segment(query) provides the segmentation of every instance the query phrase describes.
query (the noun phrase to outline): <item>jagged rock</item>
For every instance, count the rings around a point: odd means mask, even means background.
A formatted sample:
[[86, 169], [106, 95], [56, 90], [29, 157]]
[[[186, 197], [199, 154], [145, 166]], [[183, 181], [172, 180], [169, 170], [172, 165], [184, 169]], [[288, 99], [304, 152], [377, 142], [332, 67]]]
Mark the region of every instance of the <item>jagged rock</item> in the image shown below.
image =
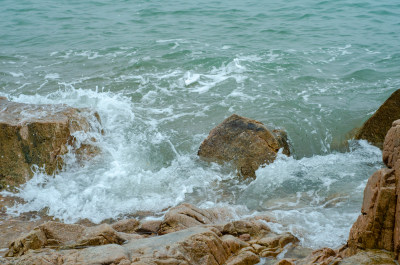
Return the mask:
[[210, 131], [209, 136], [204, 140], [199, 149], [198, 155], [208, 161], [221, 163], [222, 162], [228, 162], [232, 161], [242, 176], [249, 177], [255, 177], [255, 172], [259, 166], [273, 162], [279, 149], [283, 147], [283, 153], [289, 155], [290, 153], [286, 135], [283, 131], [277, 130], [271, 132], [259, 121], [253, 120], [233, 114], [216, 127]]
[[[211, 210], [202, 210], [190, 205], [186, 204], [171, 210], [179, 212], [179, 210], [194, 211], [189, 213], [200, 220], [196, 226], [169, 233], [161, 236], [143, 237], [136, 234], [127, 234], [126, 232], [138, 231], [138, 222], [133, 219], [120, 221], [110, 225], [105, 224], [87, 227], [75, 224], [71, 225], [54, 222], [48, 222], [39, 226], [29, 233], [11, 243], [7, 261], [5, 264], [47, 264], [104, 264], [137, 265], [144, 264], [148, 265], [171, 264], [202, 265], [216, 265], [223, 264], [230, 265], [257, 264], [260, 260], [260, 256], [274, 257], [286, 249], [290, 243], [294, 244], [299, 240], [289, 233], [278, 235], [272, 232], [265, 222], [266, 217], [256, 217], [245, 220], [238, 220], [223, 224], [218, 223], [221, 219]], [[243, 235], [247, 237], [248, 241], [240, 240]], [[208, 224], [201, 220], [206, 217], [208, 218]], [[124, 232], [117, 232], [116, 229]]]
[[[0, 190], [10, 186], [12, 187], [26, 182], [32, 175], [31, 166], [36, 165], [41, 168], [45, 166], [45, 172], [50, 175], [62, 168], [63, 164], [62, 156], [68, 152], [67, 144], [73, 146], [74, 142], [73, 132], [82, 131], [88, 132], [92, 130], [101, 131], [100, 126], [100, 119], [97, 113], [84, 109], [79, 109], [73, 108], [63, 105], [43, 105], [27, 104], [11, 102], [4, 98], [0, 98]], [[98, 153], [98, 148], [85, 144], [81, 148], [79, 147], [75, 150], [81, 157]]]
[[161, 235], [169, 233], [196, 226], [216, 223], [223, 218], [223, 213], [218, 213], [218, 211], [214, 209], [201, 209], [190, 204], [185, 203], [178, 206], [171, 208], [166, 214], [158, 232]]
[[392, 123], [392, 127], [388, 130], [384, 143], [384, 145], [382, 155], [384, 163], [390, 168], [394, 167], [396, 162], [400, 159], [400, 120], [397, 120]]
[[361, 214], [351, 229], [348, 242], [348, 245], [352, 253], [356, 253], [358, 249], [384, 249], [389, 251], [393, 251], [393, 236], [395, 223], [396, 199], [395, 175], [393, 169], [381, 169], [373, 174], [368, 181], [367, 185], [364, 192], [364, 196]]
[[358, 131], [355, 136], [355, 139], [364, 139], [376, 146], [382, 149], [386, 134], [391, 127], [393, 121], [400, 119], [400, 90], [396, 90], [380, 107], [363, 125]]
[[5, 255], [8, 257], [20, 256], [26, 253], [31, 249], [39, 249], [47, 246], [57, 248], [73, 248], [87, 246], [93, 246], [109, 244], [121, 244], [125, 241], [124, 237], [119, 234], [109, 225], [105, 224], [92, 227], [86, 227], [74, 224], [65, 224], [51, 221], [37, 227], [26, 235], [24, 235], [10, 243], [9, 248], [9, 252]]

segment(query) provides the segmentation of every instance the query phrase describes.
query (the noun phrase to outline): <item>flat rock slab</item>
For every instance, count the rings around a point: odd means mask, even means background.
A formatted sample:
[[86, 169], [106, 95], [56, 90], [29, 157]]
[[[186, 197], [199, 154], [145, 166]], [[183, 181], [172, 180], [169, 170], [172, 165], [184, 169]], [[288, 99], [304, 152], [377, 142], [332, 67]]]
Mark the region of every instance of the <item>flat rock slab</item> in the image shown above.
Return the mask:
[[209, 136], [204, 140], [199, 149], [198, 155], [204, 159], [211, 162], [233, 162], [240, 174], [245, 177], [255, 177], [255, 172], [259, 166], [270, 163], [274, 161], [279, 150], [283, 147], [283, 153], [290, 156], [289, 146], [287, 142], [287, 136], [283, 131], [277, 130], [270, 131], [259, 121], [253, 120], [233, 114], [216, 127], [210, 131]]
[[[100, 118], [96, 112], [85, 109], [80, 109], [69, 107], [65, 105], [42, 105], [18, 103], [9, 101], [5, 98], [1, 96], [0, 101], [0, 190], [5, 188], [19, 185], [25, 182], [33, 175], [32, 168], [35, 165], [44, 169], [46, 173], [50, 175], [62, 168], [64, 162], [62, 156], [68, 152], [68, 145], [73, 146], [75, 138], [71, 135], [75, 132], [80, 131], [87, 132], [93, 130], [100, 131]], [[91, 153], [96, 153], [95, 148], [91, 148]], [[75, 150], [80, 153], [83, 150]], [[85, 149], [90, 149], [87, 145]]]

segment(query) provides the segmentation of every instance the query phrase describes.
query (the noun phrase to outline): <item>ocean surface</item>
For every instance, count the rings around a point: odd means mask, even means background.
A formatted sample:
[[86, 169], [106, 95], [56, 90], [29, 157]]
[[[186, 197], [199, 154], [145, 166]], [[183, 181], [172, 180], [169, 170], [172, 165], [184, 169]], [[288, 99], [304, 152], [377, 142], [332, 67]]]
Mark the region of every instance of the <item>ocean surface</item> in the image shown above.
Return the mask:
[[[18, 195], [27, 202], [9, 209], [10, 214], [41, 211], [70, 223], [86, 218], [94, 222], [131, 215], [146, 215], [158, 218], [170, 207], [186, 201], [201, 207], [225, 207], [231, 209], [237, 218], [267, 212], [280, 222], [272, 226], [278, 231], [289, 231], [296, 235], [306, 247], [336, 247], [346, 242], [350, 228], [360, 211], [364, 187], [369, 176], [382, 165], [380, 150], [363, 141], [347, 141], [351, 130], [361, 125], [400, 84], [400, 2], [393, 0], [374, 1], [364, 0], [313, 1], [309, 0], [267, 1], [206, 0], [202, 1], [104, 0], [98, 1], [0, 0], [0, 95], [17, 102], [67, 104], [71, 106], [92, 108], [100, 114], [105, 135], [96, 135], [102, 154], [85, 164], [77, 163], [73, 156], [67, 156], [65, 170], [53, 176], [46, 176], [37, 169], [33, 179], [20, 189]], [[280, 155], [275, 162], [258, 170], [254, 181], [241, 181], [227, 165], [210, 164], [200, 160], [196, 155], [199, 146], [211, 129], [233, 113], [259, 120], [271, 128], [280, 128], [287, 131], [292, 149], [292, 157]], [[93, 135], [78, 134], [78, 139], [84, 143]]]

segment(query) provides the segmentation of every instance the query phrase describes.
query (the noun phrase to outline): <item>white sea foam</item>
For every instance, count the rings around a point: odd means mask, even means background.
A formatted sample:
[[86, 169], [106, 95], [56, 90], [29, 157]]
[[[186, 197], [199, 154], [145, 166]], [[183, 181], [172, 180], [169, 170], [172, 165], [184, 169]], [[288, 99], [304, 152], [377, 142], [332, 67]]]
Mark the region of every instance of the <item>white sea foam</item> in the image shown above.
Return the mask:
[[381, 159], [381, 152], [378, 148], [371, 146], [366, 141], [350, 142], [350, 152], [344, 153], [334, 153], [322, 156], [315, 156], [298, 160], [282, 155], [273, 163], [256, 171], [257, 179], [247, 186], [241, 195], [239, 202], [245, 204], [251, 209], [257, 209], [261, 211], [267, 211], [278, 220], [279, 226], [275, 228], [284, 231], [290, 231], [299, 238], [304, 246], [314, 248], [327, 246], [332, 247], [337, 247], [347, 239], [350, 227], [358, 215], [362, 199], [362, 191], [370, 174], [382, 166]]
[[23, 77], [24, 75], [25, 74], [21, 73], [10, 72], [8, 73], [14, 77]]
[[183, 80], [185, 86], [191, 85], [190, 90], [191, 92], [195, 92], [200, 94], [205, 93], [222, 82], [230, 78], [234, 78], [237, 83], [241, 83], [248, 78], [245, 74], [247, 68], [241, 64], [241, 60], [239, 58], [235, 58], [230, 62], [226, 64], [222, 64], [221, 67], [217, 68], [213, 67], [209, 72], [202, 74], [195, 74], [192, 76], [187, 73]]
[[[77, 89], [70, 89], [66, 91], [59, 91], [44, 97], [38, 95], [32, 96], [20, 96], [13, 98], [14, 101], [36, 103], [63, 103], [78, 107], [90, 107], [99, 112], [105, 131], [105, 136], [96, 135], [98, 145], [102, 150], [102, 154], [95, 159], [84, 164], [77, 164], [73, 155], [66, 155], [66, 168], [54, 177], [45, 175], [38, 169], [32, 180], [25, 185], [18, 195], [29, 203], [17, 205], [8, 211], [17, 214], [23, 212], [48, 208], [48, 213], [69, 222], [74, 222], [82, 218], [87, 218], [95, 222], [120, 215], [140, 211], [150, 211], [157, 212], [184, 201], [187, 194], [205, 192], [212, 187], [212, 183], [223, 178], [213, 170], [201, 167], [196, 163], [197, 159], [191, 155], [180, 155], [167, 135], [157, 131], [157, 127], [149, 126], [132, 112], [135, 108], [131, 103], [130, 99], [118, 94]], [[164, 155], [171, 156], [171, 160], [164, 165], [156, 150], [162, 150]], [[91, 139], [86, 134], [76, 133], [77, 141]]]
[[193, 75], [191, 72], [187, 72], [185, 75], [184, 79], [185, 79], [184, 81], [186, 86], [188, 86], [192, 84], [197, 82], [200, 78], [200, 75], [195, 73]]
[[45, 77], [45, 79], [49, 79], [53, 80], [61, 78], [60, 77], [58, 73], [49, 73], [51, 74], [47, 74]]

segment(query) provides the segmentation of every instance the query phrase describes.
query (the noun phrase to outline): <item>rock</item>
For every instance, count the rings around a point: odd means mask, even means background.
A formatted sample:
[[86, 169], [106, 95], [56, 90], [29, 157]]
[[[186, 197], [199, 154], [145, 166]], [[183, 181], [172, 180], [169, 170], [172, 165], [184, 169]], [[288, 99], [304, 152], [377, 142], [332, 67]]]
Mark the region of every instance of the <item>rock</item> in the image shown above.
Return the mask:
[[363, 125], [358, 131], [355, 136], [355, 139], [364, 139], [376, 146], [382, 149], [385, 137], [388, 131], [391, 127], [393, 121], [400, 119], [400, 90], [396, 90], [380, 107]]
[[339, 263], [337, 264], [344, 265], [393, 265], [397, 264], [395, 261], [395, 256], [393, 253], [385, 251], [379, 250], [369, 250], [367, 251], [361, 251], [355, 255], [350, 257], [345, 258]]
[[119, 264], [120, 262], [129, 260], [129, 256], [127, 251], [124, 247], [114, 244], [110, 244], [112, 245], [101, 246], [83, 249], [82, 251], [71, 251], [70, 253], [66, 252], [62, 257], [64, 264], [86, 264], [90, 265], [111, 264]]
[[284, 259], [282, 260], [281, 260], [274, 265], [295, 265], [295, 260], [293, 259]]
[[255, 239], [264, 237], [265, 235], [270, 233], [270, 229], [263, 221], [259, 220], [251, 219], [247, 219], [249, 220], [239, 220], [230, 222], [224, 225], [222, 231], [220, 231], [224, 234], [229, 234], [234, 236], [238, 236], [240, 238], [244, 238], [246, 242], [247, 241], [251, 240], [251, 238]]
[[162, 222], [161, 220], [147, 220], [149, 221], [144, 221], [137, 230], [136, 232], [142, 234], [158, 234], [159, 231], [161, 226]]
[[243, 241], [247, 241], [251, 240], [251, 238], [250, 234], [246, 234], [248, 233], [244, 234], [241, 234], [239, 237], [239, 239]]
[[258, 255], [250, 251], [240, 251], [237, 255], [229, 259], [225, 264], [226, 265], [251, 265], [256, 264], [260, 262], [260, 259]]
[[185, 203], [178, 206], [171, 208], [166, 214], [158, 232], [161, 235], [177, 231], [191, 227], [202, 225], [211, 224], [218, 222], [224, 216], [219, 215], [217, 210], [209, 209], [201, 209], [190, 204]]
[[[64, 105], [41, 105], [17, 103], [1, 98], [0, 101], [0, 190], [6, 188], [8, 185], [12, 187], [19, 185], [25, 182], [33, 175], [31, 168], [34, 164], [40, 168], [44, 168], [45, 172], [50, 175], [62, 168], [63, 164], [62, 156], [68, 152], [68, 145], [73, 146], [75, 142], [75, 138], [71, 135], [78, 131], [94, 131], [101, 132], [100, 125], [100, 120], [98, 114], [85, 109], [79, 109], [68, 107]], [[99, 150], [94, 146], [90, 146], [86, 144], [86, 146], [76, 147], [75, 151], [83, 156], [90, 155], [94, 155]]]
[[318, 265], [335, 265], [339, 264], [342, 259], [338, 252], [332, 249], [328, 248], [324, 248], [312, 252], [309, 256], [296, 262], [297, 265], [309, 265], [313, 264]]
[[134, 241], [126, 245], [131, 257], [136, 257], [136, 261], [132, 260], [134, 265], [143, 264], [170, 264], [211, 265], [224, 264], [234, 253], [240, 249], [240, 243], [230, 238], [219, 237], [217, 230], [211, 228], [201, 227], [194, 227], [157, 237], [153, 237]]
[[382, 155], [383, 159], [383, 161], [389, 168], [393, 168], [394, 167], [396, 162], [400, 159], [400, 120], [397, 120], [392, 123], [392, 127], [389, 129], [385, 138]]
[[[190, 212], [190, 218], [199, 218], [198, 225], [160, 236], [141, 237], [136, 234], [125, 234], [138, 228], [137, 221], [133, 219], [120, 221], [111, 225], [105, 224], [88, 227], [75, 224], [71, 225], [54, 222], [48, 222], [35, 228], [34, 230], [11, 243], [7, 261], [5, 264], [40, 264], [119, 264], [144, 265], [175, 264], [198, 265], [217, 265], [221, 264], [232, 265], [251, 265], [259, 263], [260, 256], [274, 257], [298, 241], [294, 236], [288, 233], [278, 235], [272, 232], [261, 217], [244, 220], [238, 220], [223, 224], [214, 224], [216, 214], [210, 210], [202, 210], [190, 205], [185, 204], [170, 210], [184, 213]], [[128, 235], [128, 242], [124, 242], [124, 238]], [[189, 221], [187, 225], [193, 225]], [[117, 232], [116, 229], [125, 232]]]
[[126, 220], [121, 220], [114, 223], [111, 226], [113, 229], [119, 232], [130, 233], [134, 233], [139, 228], [140, 224], [140, 223], [138, 220], [134, 219], [124, 219]]
[[364, 196], [361, 214], [351, 229], [348, 242], [349, 249], [351, 254], [355, 254], [358, 249], [384, 249], [390, 251], [394, 250], [393, 236], [394, 234], [396, 205], [397, 201], [396, 194], [396, 178], [393, 169], [381, 169], [373, 174], [370, 178], [364, 191]]
[[233, 162], [240, 174], [245, 177], [255, 177], [255, 172], [259, 166], [273, 162], [279, 149], [283, 148], [283, 153], [289, 155], [290, 153], [286, 135], [283, 131], [277, 130], [271, 132], [260, 122], [233, 114], [212, 130], [207, 138], [203, 142], [199, 148], [198, 155], [208, 161], [221, 163], [224, 162]]
[[27, 234], [20, 237], [9, 244], [9, 252], [5, 255], [8, 257], [12, 257], [24, 255], [26, 253], [31, 249], [40, 249], [44, 247], [63, 248], [74, 248], [88, 246], [93, 246], [109, 244], [121, 244], [125, 241], [124, 237], [118, 234], [110, 225], [104, 224], [92, 227], [86, 227], [74, 224], [66, 224], [50, 221], [39, 226]]

